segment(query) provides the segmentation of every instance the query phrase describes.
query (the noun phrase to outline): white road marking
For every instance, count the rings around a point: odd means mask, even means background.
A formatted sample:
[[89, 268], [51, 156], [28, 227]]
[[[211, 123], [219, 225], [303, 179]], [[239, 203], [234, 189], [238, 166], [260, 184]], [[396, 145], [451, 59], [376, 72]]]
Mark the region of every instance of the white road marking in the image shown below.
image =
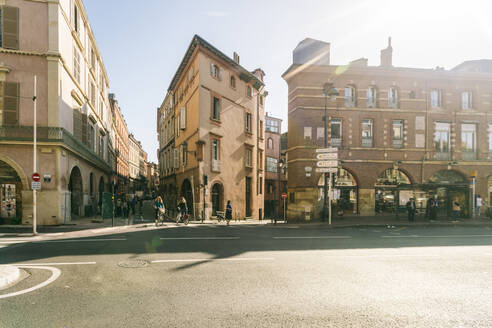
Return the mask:
[[274, 239], [349, 239], [353, 237], [351, 236], [283, 236], [279, 237], [271, 237]]
[[61, 275], [61, 271], [57, 268], [46, 266], [47, 267], [37, 266], [24, 265], [20, 265], [17, 267], [24, 268], [29, 268], [42, 269], [49, 270], [53, 273], [52, 274], [49, 279], [37, 285], [27, 289], [11, 293], [0, 295], [0, 299], [5, 298], [16, 296], [30, 292], [41, 288], [44, 287], [53, 282]]
[[271, 261], [275, 259], [273, 258], [232, 258], [220, 259], [208, 258], [205, 258], [201, 259], [178, 259], [158, 260], [154, 260], [150, 262], [153, 263], [163, 263], [184, 262], [201, 262], [206, 261], [210, 262], [219, 261]]
[[58, 262], [54, 263], [22, 263], [14, 264], [12, 265], [21, 266], [27, 265], [32, 266], [48, 266], [67, 265], [92, 265], [97, 263], [95, 262]]
[[397, 235], [399, 236], [393, 235], [383, 235], [385, 236], [381, 236], [381, 238], [463, 238], [484, 237], [492, 237], [492, 235], [429, 235], [425, 236], [421, 235]]
[[173, 237], [162, 237], [159, 239], [164, 240], [221, 240], [236, 239], [240, 239], [240, 237]]
[[83, 239], [77, 240], [79, 239], [65, 240], [50, 240], [38, 241], [34, 241], [34, 243], [60, 243], [79, 242], [96, 242], [115, 241], [125, 241], [128, 239], [124, 238], [109, 238], [105, 239]]

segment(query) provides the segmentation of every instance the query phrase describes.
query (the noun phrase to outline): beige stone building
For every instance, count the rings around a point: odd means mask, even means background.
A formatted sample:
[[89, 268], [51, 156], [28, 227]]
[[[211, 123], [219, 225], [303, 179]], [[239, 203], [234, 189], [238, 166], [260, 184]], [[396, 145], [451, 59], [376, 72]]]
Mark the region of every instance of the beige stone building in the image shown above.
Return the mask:
[[379, 214], [404, 215], [405, 205], [410, 197], [416, 198], [419, 213], [425, 214], [427, 199], [431, 196], [437, 199], [439, 204], [438, 216], [450, 217], [452, 200], [457, 199], [462, 206], [461, 217], [470, 217], [473, 213], [473, 191], [471, 183], [476, 180], [475, 193], [489, 201], [492, 184], [492, 103], [492, 60], [479, 60], [465, 62], [448, 71], [443, 68], [428, 69], [393, 67], [391, 41], [381, 52], [381, 64], [369, 67], [367, 59], [361, 58], [342, 66], [330, 64], [330, 43], [305, 38], [293, 51], [293, 63], [283, 75], [288, 85], [289, 136], [288, 141], [288, 167], [289, 219], [321, 218], [324, 178], [316, 170], [315, 148], [324, 148], [324, 106], [328, 111], [328, 145], [338, 148], [339, 160], [335, 183], [334, 204], [335, 213], [370, 215]]
[[[164, 191], [164, 198], [175, 198], [177, 194], [186, 198], [190, 212], [196, 218], [213, 216], [217, 211], [224, 210], [227, 200], [231, 200], [235, 216], [242, 217], [262, 218], [264, 214], [264, 103], [265, 95], [262, 70], [248, 71], [239, 64], [239, 57], [236, 53], [233, 59], [227, 56], [196, 34], [192, 40], [170, 84], [166, 98], [159, 110], [160, 116], [158, 131], [162, 139], [164, 134], [168, 143], [161, 142], [159, 161], [161, 173], [161, 191]], [[174, 128], [174, 136], [167, 136], [166, 128]], [[169, 124], [168, 118], [174, 116], [174, 124]], [[169, 108], [175, 113], [170, 115]]]
[[80, 0], [40, 1], [14, 0], [0, 0], [1, 33], [0, 56], [0, 182], [3, 222], [21, 221], [28, 224], [32, 219], [32, 194], [30, 187], [33, 170], [33, 79], [37, 75], [37, 84], [38, 172], [42, 178], [42, 188], [37, 197], [39, 224], [57, 224], [69, 222], [77, 217], [93, 213], [115, 167], [114, 155], [112, 151], [112, 117], [107, 96], [108, 78], [83, 5]]
[[116, 171], [113, 177], [114, 187], [114, 193], [127, 193], [129, 188], [129, 135], [127, 126], [115, 95], [110, 92], [109, 97], [110, 106], [113, 118], [114, 142], [114, 146], [116, 158]]

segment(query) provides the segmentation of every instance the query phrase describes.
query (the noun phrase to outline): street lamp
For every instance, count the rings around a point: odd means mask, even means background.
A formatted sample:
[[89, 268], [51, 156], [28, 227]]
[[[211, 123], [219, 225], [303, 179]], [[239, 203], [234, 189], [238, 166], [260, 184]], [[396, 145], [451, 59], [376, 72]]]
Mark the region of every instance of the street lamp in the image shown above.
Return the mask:
[[[335, 100], [339, 93], [337, 89], [333, 87], [333, 83], [328, 82], [324, 84], [323, 89], [323, 95], [325, 96], [324, 113], [324, 118], [323, 116], [324, 124], [324, 148], [328, 148], [328, 128], [327, 105], [327, 101], [329, 96], [331, 100]], [[324, 193], [323, 216], [323, 221], [326, 221], [326, 217], [328, 204], [328, 189], [327, 191], [328, 185], [328, 174], [324, 173]]]
[[278, 203], [276, 209], [277, 214], [275, 220], [274, 225], [280, 218], [280, 214], [281, 194], [281, 171], [283, 167], [284, 163], [284, 159], [280, 159], [277, 166], [278, 180], [278, 189], [277, 187], [278, 193]]

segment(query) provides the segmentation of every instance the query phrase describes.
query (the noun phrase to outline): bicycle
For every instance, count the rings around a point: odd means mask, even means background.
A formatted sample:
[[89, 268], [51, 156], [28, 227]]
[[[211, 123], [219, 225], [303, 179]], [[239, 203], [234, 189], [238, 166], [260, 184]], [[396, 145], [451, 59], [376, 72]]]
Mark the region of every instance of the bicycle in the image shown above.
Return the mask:
[[181, 212], [179, 212], [176, 218], [176, 221], [174, 221], [178, 224], [179, 224], [181, 220], [185, 225], [188, 225], [189, 221], [189, 217], [190, 217], [188, 213], [185, 213], [183, 216]]
[[221, 211], [217, 211], [216, 214], [217, 220], [219, 223], [224, 220], [225, 220], [225, 212]]
[[163, 208], [159, 208], [158, 212], [157, 213], [157, 217], [155, 221], [156, 228], [159, 224], [164, 225], [165, 215], [165, 210]]

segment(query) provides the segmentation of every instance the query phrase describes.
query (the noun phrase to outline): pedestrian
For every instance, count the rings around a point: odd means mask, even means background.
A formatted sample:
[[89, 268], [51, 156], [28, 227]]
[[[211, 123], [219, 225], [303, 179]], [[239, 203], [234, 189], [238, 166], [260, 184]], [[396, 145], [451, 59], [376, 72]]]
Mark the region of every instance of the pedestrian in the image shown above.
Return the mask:
[[477, 217], [480, 217], [481, 215], [481, 208], [483, 205], [483, 201], [480, 195], [477, 195], [476, 201], [476, 205]]
[[459, 213], [461, 211], [461, 207], [459, 203], [457, 198], [456, 197], [453, 201], [452, 206], [452, 221], [456, 221]]
[[155, 199], [153, 207], [155, 211], [155, 220], [158, 220], [158, 217], [160, 209], [164, 208], [163, 202], [161, 197], [159, 196], [158, 195]]
[[227, 225], [229, 225], [230, 221], [232, 218], [232, 210], [231, 201], [229, 200], [228, 199], [226, 207], [225, 218], [227, 222]]
[[143, 215], [143, 197], [138, 197], [138, 203], [139, 213], [142, 219]]
[[432, 198], [431, 202], [430, 211], [430, 220], [432, 221], [436, 221], [437, 219], [437, 217], [438, 203], [436, 199]]
[[431, 195], [427, 201], [425, 215], [425, 219], [431, 220], [431, 215], [430, 215], [432, 203], [434, 202], [432, 195]]
[[128, 206], [128, 202], [126, 198], [126, 194], [122, 199], [122, 203], [123, 217], [126, 218], [128, 217], [129, 208]]
[[117, 217], [122, 216], [122, 208], [121, 199], [122, 198], [118, 197], [116, 203], [116, 215]]
[[409, 222], [413, 222], [415, 220], [416, 206], [415, 199], [412, 197], [406, 204], [406, 206], [408, 214], [408, 218]]
[[[185, 214], [188, 212], [186, 200], [184, 197], [181, 197], [179, 202], [178, 205], [178, 211], [180, 216], [179, 219], [181, 220], [183, 219]], [[179, 223], [179, 220], [178, 221]]]
[[136, 212], [135, 213], [137, 197], [138, 196], [134, 196], [132, 199], [130, 204], [131, 210], [132, 215], [135, 216]]

